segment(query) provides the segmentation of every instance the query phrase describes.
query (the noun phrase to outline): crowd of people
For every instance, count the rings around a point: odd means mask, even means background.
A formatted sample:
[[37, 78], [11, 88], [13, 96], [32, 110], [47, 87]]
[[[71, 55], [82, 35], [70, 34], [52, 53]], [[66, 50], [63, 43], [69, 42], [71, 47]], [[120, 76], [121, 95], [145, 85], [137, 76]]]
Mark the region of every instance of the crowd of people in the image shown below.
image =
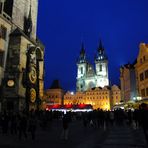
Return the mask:
[[50, 119], [50, 114], [52, 113], [48, 112], [48, 113], [44, 111], [37, 112], [35, 111], [25, 112], [25, 111], [17, 113], [11, 112], [12, 111], [8, 112], [4, 111], [4, 112], [0, 114], [0, 131], [3, 135], [10, 134], [18, 136], [19, 139], [21, 140], [23, 138], [27, 139], [29, 136], [30, 134], [33, 141], [34, 139], [35, 141], [35, 135], [37, 127], [38, 126], [40, 126], [44, 131], [47, 126], [47, 123]]
[[100, 109], [91, 111], [92, 112], [70, 112], [70, 111], [65, 114], [64, 112], [54, 111], [38, 111], [22, 112], [16, 113], [10, 112], [6, 112], [6, 111], [0, 114], [0, 133], [4, 135], [7, 134], [17, 135], [20, 140], [23, 138], [27, 139], [29, 136], [33, 140], [35, 140], [36, 136], [36, 130], [39, 129], [46, 130], [51, 122], [52, 122], [52, 120], [62, 121], [61, 128], [62, 126], [63, 130], [61, 137], [66, 140], [68, 139], [68, 134], [69, 124], [74, 121], [80, 120], [85, 128], [102, 128], [105, 130], [108, 128], [115, 126], [128, 126], [134, 129], [135, 130], [139, 128], [143, 128], [144, 133], [147, 141], [148, 141], [148, 109], [147, 104], [142, 103], [139, 107], [139, 109], [131, 110], [130, 109], [126, 110], [119, 109], [112, 111], [104, 111]]

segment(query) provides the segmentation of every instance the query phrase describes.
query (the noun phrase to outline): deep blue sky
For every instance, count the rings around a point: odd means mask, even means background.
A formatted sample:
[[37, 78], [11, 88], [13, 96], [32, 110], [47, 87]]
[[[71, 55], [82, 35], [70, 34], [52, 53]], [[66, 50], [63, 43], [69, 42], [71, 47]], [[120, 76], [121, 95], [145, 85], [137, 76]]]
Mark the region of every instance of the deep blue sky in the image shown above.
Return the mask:
[[86, 56], [90, 59], [92, 64], [94, 62], [94, 58], [100, 38], [102, 41], [109, 59], [109, 76], [113, 85], [119, 83], [119, 66], [134, 61], [138, 54], [139, 48], [139, 42], [148, 42], [148, 0], [39, 0], [38, 25], [38, 35], [41, 40], [45, 46], [45, 88], [49, 88], [51, 84], [54, 79], [59, 79], [62, 86], [65, 90], [75, 90], [77, 69], [76, 60], [79, 55], [80, 50], [81, 46], [81, 42], [83, 41], [86, 49]]

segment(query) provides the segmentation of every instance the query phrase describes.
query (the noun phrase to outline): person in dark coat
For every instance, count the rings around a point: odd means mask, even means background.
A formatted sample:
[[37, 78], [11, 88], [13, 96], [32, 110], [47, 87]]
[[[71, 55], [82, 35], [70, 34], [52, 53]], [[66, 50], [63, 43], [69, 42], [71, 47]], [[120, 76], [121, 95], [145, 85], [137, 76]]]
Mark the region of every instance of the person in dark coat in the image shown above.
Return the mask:
[[143, 102], [140, 106], [140, 113], [141, 121], [141, 125], [143, 129], [145, 137], [147, 141], [148, 144], [148, 105], [144, 103]]
[[19, 138], [21, 141], [22, 135], [27, 139], [27, 118], [25, 114], [21, 114], [19, 117], [19, 123], [18, 127], [19, 131]]
[[29, 121], [29, 126], [28, 130], [30, 133], [33, 141], [34, 140], [35, 140], [36, 127], [37, 121], [34, 115], [31, 115]]
[[68, 113], [64, 115], [63, 118], [62, 123], [63, 121], [63, 130], [62, 137], [65, 141], [66, 140], [68, 139], [69, 125], [70, 119], [70, 115]]

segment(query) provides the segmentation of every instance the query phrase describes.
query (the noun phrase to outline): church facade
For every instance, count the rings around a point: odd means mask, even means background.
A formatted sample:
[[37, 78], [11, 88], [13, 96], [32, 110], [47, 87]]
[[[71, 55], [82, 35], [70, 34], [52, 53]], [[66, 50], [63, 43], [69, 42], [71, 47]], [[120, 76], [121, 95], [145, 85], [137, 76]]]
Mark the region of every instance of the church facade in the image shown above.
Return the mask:
[[86, 58], [86, 54], [83, 43], [82, 45], [79, 58], [77, 62], [77, 75], [76, 90], [78, 91], [82, 91], [82, 92], [92, 88], [98, 87], [102, 87], [109, 86], [108, 69], [108, 59], [105, 53], [105, 50], [103, 46], [101, 40], [99, 46], [97, 50], [97, 55], [96, 55], [94, 63], [95, 63], [95, 69], [92, 64], [90, 64]]

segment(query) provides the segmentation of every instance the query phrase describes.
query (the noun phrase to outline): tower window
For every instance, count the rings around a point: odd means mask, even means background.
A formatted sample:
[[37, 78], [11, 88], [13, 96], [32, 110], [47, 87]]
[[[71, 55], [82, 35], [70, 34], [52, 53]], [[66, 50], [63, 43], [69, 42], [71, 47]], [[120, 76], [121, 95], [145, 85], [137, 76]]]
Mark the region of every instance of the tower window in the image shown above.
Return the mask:
[[81, 74], [83, 74], [83, 67], [81, 67], [80, 72], [81, 70]]
[[13, 0], [6, 0], [4, 6], [4, 12], [7, 13], [11, 18], [12, 14], [13, 4]]
[[7, 28], [3, 26], [1, 26], [0, 29], [0, 38], [4, 39], [5, 40], [6, 40], [7, 30]]
[[3, 67], [4, 56], [4, 52], [0, 52], [0, 66]]
[[2, 11], [2, 3], [0, 1], [0, 14]]
[[102, 71], [102, 65], [100, 65], [100, 71]]

